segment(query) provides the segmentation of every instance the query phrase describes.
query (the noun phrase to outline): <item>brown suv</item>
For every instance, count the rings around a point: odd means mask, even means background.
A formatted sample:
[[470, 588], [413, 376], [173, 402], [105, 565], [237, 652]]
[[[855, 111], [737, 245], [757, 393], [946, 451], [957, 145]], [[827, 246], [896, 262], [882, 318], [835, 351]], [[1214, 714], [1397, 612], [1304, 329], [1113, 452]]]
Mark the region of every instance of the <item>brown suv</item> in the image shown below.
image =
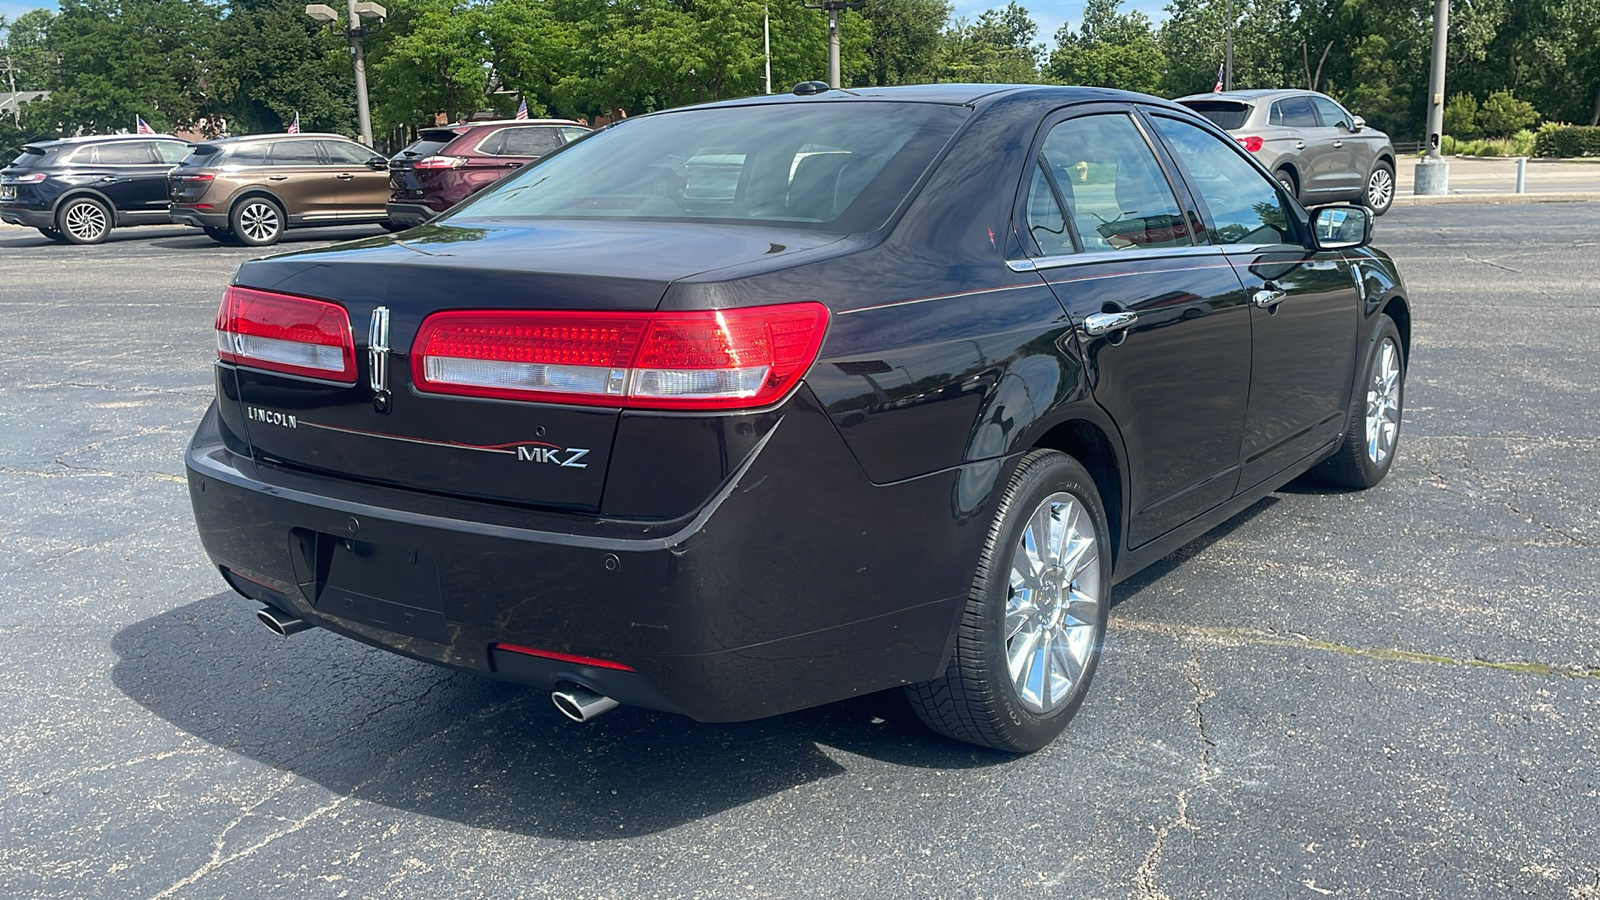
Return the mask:
[[201, 227], [215, 241], [260, 246], [277, 242], [287, 228], [348, 224], [388, 224], [385, 209], [390, 190], [386, 158], [342, 136], [331, 134], [272, 134], [236, 137], [194, 144], [189, 155], [168, 174], [171, 222]]

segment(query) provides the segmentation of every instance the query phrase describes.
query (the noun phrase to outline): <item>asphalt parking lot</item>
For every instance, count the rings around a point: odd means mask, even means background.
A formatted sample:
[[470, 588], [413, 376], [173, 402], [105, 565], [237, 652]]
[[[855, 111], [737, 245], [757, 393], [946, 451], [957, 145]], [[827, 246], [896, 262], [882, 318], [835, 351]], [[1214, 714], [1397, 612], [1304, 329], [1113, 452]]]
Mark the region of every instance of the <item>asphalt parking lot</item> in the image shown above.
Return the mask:
[[[560, 718], [543, 694], [429, 667], [315, 630], [285, 641], [269, 633], [209, 567], [191, 525], [179, 453], [211, 396], [212, 324], [222, 286], [251, 249], [221, 247], [185, 228], [129, 229], [97, 247], [53, 246], [31, 231], [0, 230], [0, 873], [0, 897], [1153, 897], [1540, 897], [1600, 900], [1600, 347], [1600, 204], [1404, 207], [1379, 220], [1376, 244], [1396, 255], [1411, 285], [1416, 324], [1400, 458], [1383, 486], [1357, 495], [1293, 484], [1116, 590], [1105, 659], [1086, 707], [1061, 740], [1031, 757], [1011, 758], [933, 737], [893, 692], [750, 724], [709, 725], [626, 707], [580, 727]], [[285, 250], [378, 231], [292, 233]]]

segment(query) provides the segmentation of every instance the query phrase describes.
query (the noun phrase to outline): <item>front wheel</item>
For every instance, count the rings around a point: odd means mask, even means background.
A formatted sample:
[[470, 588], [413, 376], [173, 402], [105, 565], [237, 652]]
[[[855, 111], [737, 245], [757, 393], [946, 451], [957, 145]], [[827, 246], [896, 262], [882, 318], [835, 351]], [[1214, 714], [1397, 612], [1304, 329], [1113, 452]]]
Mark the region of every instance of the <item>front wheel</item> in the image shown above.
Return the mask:
[[234, 206], [230, 216], [231, 232], [241, 242], [249, 246], [263, 246], [275, 243], [281, 238], [285, 228], [285, 217], [281, 208], [274, 202], [263, 197], [250, 197]]
[[1383, 215], [1391, 208], [1395, 194], [1395, 182], [1393, 165], [1380, 160], [1370, 172], [1362, 202], [1377, 216]]
[[1045, 746], [1058, 736], [1083, 702], [1100, 655], [1108, 615], [1111, 566], [1109, 529], [1103, 506], [1091, 476], [1077, 460], [1060, 452], [1036, 450], [1024, 457], [1003, 496], [987, 538], [957, 636], [953, 658], [942, 677], [905, 689], [913, 709], [930, 728], [953, 738], [1009, 752], [1030, 752]]
[[1346, 434], [1338, 450], [1315, 470], [1317, 478], [1332, 485], [1360, 489], [1372, 488], [1387, 475], [1398, 449], [1404, 395], [1405, 357], [1397, 328], [1389, 316], [1380, 316], [1377, 332], [1367, 351], [1364, 379], [1352, 400]]
[[36, 228], [41, 235], [54, 242], [60, 243], [66, 241], [65, 235], [60, 231], [54, 228], [42, 227]]
[[104, 241], [112, 227], [112, 213], [106, 205], [92, 198], [80, 197], [67, 202], [56, 214], [57, 229], [66, 241], [75, 244], [96, 244]]

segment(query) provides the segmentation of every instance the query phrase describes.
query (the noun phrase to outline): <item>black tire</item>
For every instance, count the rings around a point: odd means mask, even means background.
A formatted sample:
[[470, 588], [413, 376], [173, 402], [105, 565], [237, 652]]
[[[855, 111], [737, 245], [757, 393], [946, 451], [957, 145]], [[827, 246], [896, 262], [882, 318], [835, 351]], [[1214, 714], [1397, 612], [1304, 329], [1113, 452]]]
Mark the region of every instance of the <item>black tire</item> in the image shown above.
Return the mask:
[[1297, 199], [1299, 198], [1297, 178], [1294, 173], [1288, 166], [1278, 168], [1274, 173], [1275, 178], [1284, 188], [1289, 195]]
[[1392, 206], [1396, 188], [1394, 165], [1380, 159], [1374, 166], [1370, 173], [1363, 191], [1362, 204], [1371, 210], [1375, 216], [1383, 216]]
[[111, 210], [103, 202], [91, 197], [78, 197], [69, 200], [58, 209], [56, 215], [56, 228], [66, 242], [83, 245], [101, 243], [107, 238], [113, 226], [114, 220]]
[[226, 245], [239, 245], [239, 241], [232, 231], [227, 229], [208, 226], [202, 226], [202, 229], [208, 237], [217, 242]]
[[394, 222], [390, 220], [386, 220], [378, 224], [390, 233], [397, 233], [405, 230], [411, 226]]
[[[930, 728], [952, 738], [1008, 752], [1027, 753], [1045, 746], [1061, 733], [1084, 700], [1099, 659], [1106, 626], [1111, 580], [1111, 546], [1105, 510], [1089, 472], [1073, 457], [1054, 451], [1033, 451], [1023, 458], [1005, 491], [983, 547], [973, 585], [958, 630], [953, 657], [941, 678], [905, 688], [911, 706]], [[1095, 542], [1078, 560], [1084, 569], [1068, 581], [1060, 569], [1035, 570], [1047, 589], [1059, 578], [1075, 589], [1088, 591], [1091, 578], [1096, 601], [1092, 615], [1085, 612], [1081, 603], [1074, 614], [1055, 613], [1056, 627], [1069, 618], [1084, 654], [1079, 673], [1064, 696], [1045, 697], [1055, 703], [1037, 712], [1019, 689], [1007, 665], [1007, 611], [1016, 613], [1016, 638], [1021, 641], [1034, 614], [1010, 608], [1026, 594], [1050, 595], [1049, 590], [1012, 589], [1012, 570], [1023, 534], [1035, 514], [1062, 495], [1072, 498], [1078, 513], [1086, 516]], [[1054, 660], [1048, 643], [1041, 651], [1028, 643], [1022, 658]], [[1047, 666], [1040, 683], [1054, 671]]]
[[[1388, 474], [1398, 450], [1404, 401], [1405, 356], [1398, 329], [1387, 315], [1379, 317], [1378, 326], [1363, 358], [1362, 379], [1353, 391], [1346, 434], [1339, 448], [1313, 471], [1318, 479], [1334, 486], [1363, 489], [1375, 486]], [[1376, 454], [1368, 426], [1369, 416], [1380, 413], [1384, 420], [1392, 420], [1392, 434], [1386, 439], [1387, 451]], [[1394, 366], [1395, 377], [1392, 396], [1388, 395], [1384, 373], [1390, 365]], [[1373, 430], [1384, 433], [1383, 428]]]
[[62, 243], [66, 241], [66, 237], [58, 230], [53, 228], [39, 227], [37, 229], [41, 235], [54, 242]]
[[276, 243], [282, 236], [286, 227], [286, 217], [283, 209], [276, 201], [264, 196], [250, 196], [236, 203], [230, 211], [229, 219], [231, 232], [236, 240], [247, 246], [266, 246]]

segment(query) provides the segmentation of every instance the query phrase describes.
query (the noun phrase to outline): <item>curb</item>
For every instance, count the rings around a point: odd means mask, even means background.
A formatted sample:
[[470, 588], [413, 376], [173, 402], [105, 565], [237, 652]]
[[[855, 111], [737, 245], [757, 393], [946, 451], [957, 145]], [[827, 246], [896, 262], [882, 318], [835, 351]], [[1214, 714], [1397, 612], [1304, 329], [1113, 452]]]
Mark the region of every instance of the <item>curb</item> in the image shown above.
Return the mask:
[[1545, 193], [1496, 193], [1429, 195], [1397, 195], [1392, 202], [1394, 206], [1416, 206], [1481, 203], [1490, 204], [1516, 204], [1600, 201], [1600, 192], [1549, 192]]

